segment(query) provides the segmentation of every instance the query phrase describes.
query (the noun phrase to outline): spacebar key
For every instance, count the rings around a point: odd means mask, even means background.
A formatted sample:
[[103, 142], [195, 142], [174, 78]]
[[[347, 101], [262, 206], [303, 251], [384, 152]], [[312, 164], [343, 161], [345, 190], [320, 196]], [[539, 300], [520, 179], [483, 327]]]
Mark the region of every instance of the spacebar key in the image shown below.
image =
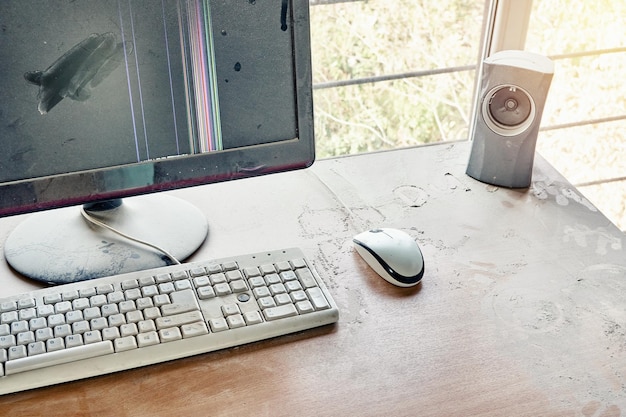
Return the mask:
[[114, 353], [113, 345], [109, 340], [75, 347], [66, 349], [8, 361], [5, 364], [5, 375], [14, 374], [40, 368], [57, 365]]

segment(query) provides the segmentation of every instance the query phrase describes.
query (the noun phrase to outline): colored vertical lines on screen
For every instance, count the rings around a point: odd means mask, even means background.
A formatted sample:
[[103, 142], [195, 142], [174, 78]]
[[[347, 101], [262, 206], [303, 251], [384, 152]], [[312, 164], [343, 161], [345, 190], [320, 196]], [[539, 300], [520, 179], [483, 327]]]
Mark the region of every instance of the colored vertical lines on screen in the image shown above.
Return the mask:
[[191, 147], [195, 152], [208, 152], [222, 149], [221, 130], [219, 119], [219, 106], [213, 44], [213, 36], [208, 0], [187, 0], [185, 11], [179, 9], [179, 25], [181, 37], [181, 47], [183, 54], [184, 75], [186, 88], [187, 112], [187, 117], [191, 133], [190, 137]]
[[176, 148], [176, 154], [180, 154], [180, 145], [178, 127], [176, 116], [177, 115], [176, 106], [174, 95], [173, 79], [172, 70], [169, 42], [168, 30], [166, 18], [165, 5], [164, 0], [161, 0], [161, 4], [163, 21], [163, 27], [165, 47], [167, 59], [168, 74], [169, 82], [172, 111], [173, 123]]
[[130, 108], [133, 130], [135, 145], [136, 157], [138, 162], [141, 160], [140, 155], [139, 144], [136, 119], [133, 102], [133, 90], [132, 85], [130, 79], [130, 65], [127, 52], [126, 54], [126, 34], [124, 28], [124, 20], [122, 14], [121, 0], [118, 0], [118, 9], [120, 25], [120, 29], [122, 40], [122, 44], [124, 45], [125, 59], [125, 68], [128, 87], [129, 98], [130, 102]]
[[139, 53], [137, 46], [137, 42], [135, 34], [135, 26], [132, 7], [131, 0], [128, 0], [128, 8], [130, 16], [130, 22], [132, 41], [134, 49], [137, 52], [134, 54], [135, 60], [135, 67], [137, 80], [139, 100], [139, 105], [143, 130], [143, 134], [145, 150], [146, 159], [150, 159], [150, 154], [148, 141], [148, 137], [146, 127], [146, 120], [144, 106], [143, 93], [141, 85], [141, 80], [138, 57]]

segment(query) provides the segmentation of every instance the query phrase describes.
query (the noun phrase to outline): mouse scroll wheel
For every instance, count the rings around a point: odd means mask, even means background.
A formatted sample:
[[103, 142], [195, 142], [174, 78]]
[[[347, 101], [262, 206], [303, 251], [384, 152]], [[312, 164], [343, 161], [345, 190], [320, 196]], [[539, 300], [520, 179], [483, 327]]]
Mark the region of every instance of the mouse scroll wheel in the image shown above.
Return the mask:
[[371, 229], [370, 232], [373, 233], [379, 233], [383, 232], [383, 230], [378, 228], [374, 229]]

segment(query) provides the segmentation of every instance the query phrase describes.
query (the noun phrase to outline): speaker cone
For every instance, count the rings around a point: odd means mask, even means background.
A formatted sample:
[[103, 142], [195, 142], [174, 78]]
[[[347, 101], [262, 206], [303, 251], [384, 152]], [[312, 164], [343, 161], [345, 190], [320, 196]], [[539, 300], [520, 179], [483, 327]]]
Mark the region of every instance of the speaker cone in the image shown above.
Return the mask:
[[531, 97], [523, 88], [513, 85], [501, 85], [493, 88], [484, 96], [483, 107], [482, 109], [483, 117], [488, 127], [493, 131], [504, 136], [513, 136], [519, 134], [528, 128], [533, 122], [535, 115], [535, 108], [534, 103]]
[[513, 86], [509, 86], [498, 90], [492, 95], [489, 101], [489, 112], [494, 121], [505, 126], [516, 126], [524, 122], [531, 115], [531, 101], [527, 94], [522, 90]]

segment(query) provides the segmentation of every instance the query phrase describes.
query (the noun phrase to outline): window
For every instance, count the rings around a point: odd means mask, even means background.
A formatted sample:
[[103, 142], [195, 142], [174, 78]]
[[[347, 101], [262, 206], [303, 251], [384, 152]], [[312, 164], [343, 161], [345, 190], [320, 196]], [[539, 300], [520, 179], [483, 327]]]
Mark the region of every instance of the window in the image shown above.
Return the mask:
[[485, 0], [393, 0], [346, 1], [328, 0], [311, 0], [311, 22], [316, 133], [318, 157], [357, 153], [448, 140], [467, 139], [476, 64], [479, 48]]
[[494, 14], [493, 37], [486, 39], [493, 49], [523, 49], [549, 56], [555, 63], [555, 72], [542, 120], [537, 149], [543, 155], [620, 227], [626, 228], [626, 91], [626, 36], [620, 16], [626, 16], [626, 3], [610, 0], [591, 2], [584, 0], [395, 0], [310, 0], [317, 153], [319, 158], [451, 140], [467, 139], [474, 100], [473, 95], [477, 64], [483, 58], [481, 36]]

